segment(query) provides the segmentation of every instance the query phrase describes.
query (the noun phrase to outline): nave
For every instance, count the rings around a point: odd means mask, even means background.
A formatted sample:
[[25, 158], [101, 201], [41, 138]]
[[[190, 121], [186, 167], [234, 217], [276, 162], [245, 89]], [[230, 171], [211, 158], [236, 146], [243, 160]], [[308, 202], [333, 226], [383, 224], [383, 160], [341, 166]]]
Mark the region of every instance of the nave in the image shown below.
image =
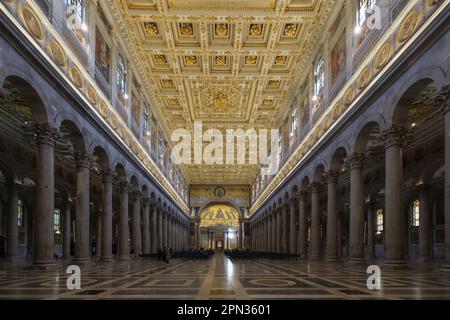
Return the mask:
[[307, 261], [298, 259], [278, 260], [255, 259], [251, 260], [231, 260], [221, 253], [216, 253], [210, 260], [174, 259], [168, 264], [152, 259], [136, 259], [129, 261], [118, 261], [111, 263], [94, 263], [81, 267], [81, 290], [68, 290], [66, 284], [68, 276], [63, 268], [45, 271], [39, 270], [28, 270], [9, 265], [0, 269], [0, 299], [67, 299], [74, 300], [121, 299], [125, 300], [154, 299], [199, 300], [300, 299], [366, 300], [379, 299], [395, 300], [402, 299], [450, 299], [450, 275], [439, 273], [436, 264], [411, 264], [409, 269], [391, 271], [383, 269], [381, 275], [381, 290], [368, 290], [366, 284], [368, 276], [365, 265]]

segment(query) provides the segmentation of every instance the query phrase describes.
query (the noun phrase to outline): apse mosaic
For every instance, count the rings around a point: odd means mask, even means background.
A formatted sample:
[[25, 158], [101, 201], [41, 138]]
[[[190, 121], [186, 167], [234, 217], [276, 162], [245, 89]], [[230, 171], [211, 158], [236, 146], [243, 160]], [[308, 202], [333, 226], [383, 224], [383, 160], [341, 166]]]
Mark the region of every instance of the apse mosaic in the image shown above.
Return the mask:
[[205, 228], [209, 228], [213, 227], [218, 228], [239, 228], [239, 218], [240, 214], [236, 209], [230, 206], [224, 205], [212, 205], [203, 210], [200, 215], [200, 227]]

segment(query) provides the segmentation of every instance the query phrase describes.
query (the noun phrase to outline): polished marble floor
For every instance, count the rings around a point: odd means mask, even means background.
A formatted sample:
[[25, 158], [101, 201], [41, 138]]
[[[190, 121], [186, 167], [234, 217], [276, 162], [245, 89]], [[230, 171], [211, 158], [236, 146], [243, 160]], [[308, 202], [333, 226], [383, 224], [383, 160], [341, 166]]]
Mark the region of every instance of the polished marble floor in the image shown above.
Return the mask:
[[367, 288], [367, 280], [366, 265], [353, 265], [346, 263], [307, 262], [299, 260], [230, 260], [222, 254], [217, 254], [208, 260], [173, 259], [169, 265], [152, 259], [107, 263], [92, 263], [81, 268], [81, 290], [68, 290], [66, 284], [68, 276], [62, 266], [53, 270], [30, 270], [18, 265], [0, 264], [0, 299], [183, 299], [231, 299], [363, 299], [450, 299], [450, 274], [440, 273], [437, 264], [428, 263], [424, 266], [412, 265], [408, 269], [392, 271], [381, 269], [381, 289], [372, 291]]

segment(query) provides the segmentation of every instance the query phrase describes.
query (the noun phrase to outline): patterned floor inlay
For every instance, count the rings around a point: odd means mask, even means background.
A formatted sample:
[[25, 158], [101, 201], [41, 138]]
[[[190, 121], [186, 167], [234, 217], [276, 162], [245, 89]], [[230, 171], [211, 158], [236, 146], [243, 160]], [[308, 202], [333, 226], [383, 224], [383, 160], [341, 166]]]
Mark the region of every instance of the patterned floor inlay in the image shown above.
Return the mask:
[[357, 266], [343, 263], [310, 262], [299, 260], [231, 260], [219, 253], [209, 260], [197, 260], [175, 259], [169, 264], [150, 259], [136, 260], [127, 262], [93, 263], [81, 267], [81, 290], [68, 290], [66, 284], [68, 276], [63, 267], [47, 271], [31, 270], [22, 265], [0, 264], [0, 299], [136, 299], [172, 299], [187, 300], [192, 299], [203, 300], [207, 299], [224, 300], [263, 299], [338, 299], [355, 299], [359, 300], [376, 299], [450, 299], [450, 274], [440, 273], [437, 263], [429, 263], [425, 265], [412, 265], [406, 270], [391, 271], [382, 269], [380, 290], [369, 290], [366, 285], [368, 276], [364, 265]]

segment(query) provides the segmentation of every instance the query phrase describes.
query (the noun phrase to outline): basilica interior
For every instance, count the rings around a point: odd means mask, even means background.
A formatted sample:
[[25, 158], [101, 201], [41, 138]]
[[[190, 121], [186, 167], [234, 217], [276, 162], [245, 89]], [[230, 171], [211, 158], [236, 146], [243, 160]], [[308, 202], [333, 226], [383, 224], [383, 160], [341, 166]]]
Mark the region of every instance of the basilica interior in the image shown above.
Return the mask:
[[[0, 299], [198, 299], [328, 299], [351, 300], [374, 299], [450, 299], [450, 179], [446, 171], [450, 171], [450, 0], [0, 0]], [[69, 266], [80, 267], [81, 287], [73, 289], [67, 284]], [[177, 131], [194, 137], [183, 150], [183, 161], [173, 155], [180, 140]], [[369, 266], [380, 268], [380, 283], [374, 290], [367, 283]], [[231, 136], [233, 161], [229, 161], [228, 131], [245, 133], [243, 140]], [[258, 133], [259, 143], [251, 140], [251, 131]], [[268, 153], [273, 161], [263, 162]], [[257, 147], [258, 161], [252, 161]], [[265, 138], [271, 146], [262, 147]], [[199, 123], [201, 136], [195, 134]]]

